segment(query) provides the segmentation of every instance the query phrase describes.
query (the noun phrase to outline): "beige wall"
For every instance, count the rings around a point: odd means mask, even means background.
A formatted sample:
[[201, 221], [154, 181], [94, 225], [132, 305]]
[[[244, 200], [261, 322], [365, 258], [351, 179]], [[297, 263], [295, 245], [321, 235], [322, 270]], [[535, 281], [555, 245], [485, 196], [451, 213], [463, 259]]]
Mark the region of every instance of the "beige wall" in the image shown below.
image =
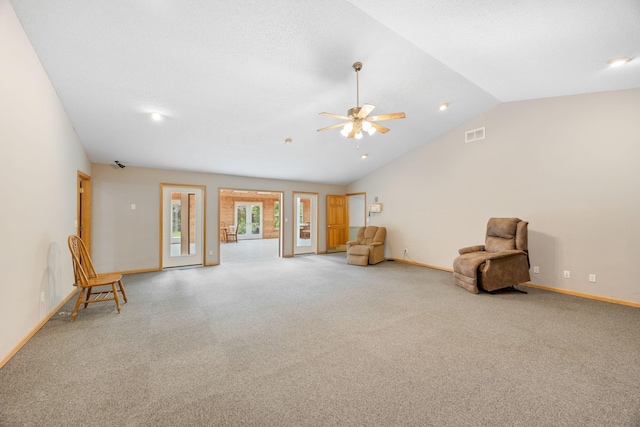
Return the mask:
[[[319, 252], [326, 251], [326, 232], [324, 228], [326, 213], [326, 194], [345, 194], [346, 186], [308, 183], [222, 175], [130, 167], [121, 169], [111, 165], [92, 164], [93, 195], [93, 261], [99, 271], [129, 271], [159, 268], [160, 234], [160, 183], [206, 185], [206, 264], [215, 264], [219, 262], [218, 230], [218, 193], [220, 188], [267, 191], [280, 191], [284, 193], [282, 216], [290, 220], [281, 224], [284, 229], [284, 256], [292, 255], [292, 191], [319, 193], [320, 206], [319, 231]], [[136, 209], [131, 211], [131, 204], [136, 204]], [[207, 255], [211, 249], [214, 255]]]
[[[518, 217], [529, 221], [530, 250], [532, 265], [539, 266], [540, 274], [532, 274], [532, 282], [557, 288], [640, 303], [640, 288], [637, 281], [637, 261], [640, 257], [640, 133], [640, 89], [506, 103], [496, 107], [347, 187], [349, 192], [367, 191], [368, 201], [378, 196], [384, 207], [383, 213], [371, 216], [371, 224], [388, 226], [386, 256], [402, 259], [404, 247], [408, 248], [411, 259], [417, 262], [450, 268], [459, 248], [483, 242], [486, 222], [489, 217]], [[465, 144], [464, 132], [486, 126], [486, 140]], [[597, 274], [597, 283], [588, 282], [588, 274]], [[562, 277], [563, 269], [572, 271], [570, 280]]]
[[0, 156], [2, 163], [0, 170], [0, 192], [5, 196], [1, 214], [2, 240], [0, 247], [0, 269], [2, 276], [0, 283], [0, 362], [52, 312], [60, 302], [74, 290], [71, 261], [66, 239], [75, 232], [76, 208], [76, 179], [78, 170], [91, 174], [89, 161], [50, 82], [8, 1], [0, 0]]

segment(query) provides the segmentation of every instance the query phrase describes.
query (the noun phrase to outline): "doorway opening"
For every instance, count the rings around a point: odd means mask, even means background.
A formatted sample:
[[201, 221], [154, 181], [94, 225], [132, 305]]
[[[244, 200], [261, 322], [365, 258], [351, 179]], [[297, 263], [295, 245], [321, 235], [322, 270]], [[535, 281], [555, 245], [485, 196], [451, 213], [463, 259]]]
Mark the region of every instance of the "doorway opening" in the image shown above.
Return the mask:
[[[232, 189], [220, 188], [219, 193], [219, 255], [220, 263], [242, 262], [277, 258], [282, 256], [282, 236], [283, 228], [281, 227], [282, 213], [283, 193], [279, 191]], [[237, 238], [230, 238], [229, 231], [235, 231]]]
[[315, 253], [317, 255], [317, 237], [318, 197], [318, 193], [301, 193], [293, 192], [294, 212], [294, 240], [293, 245], [294, 251], [294, 255]]

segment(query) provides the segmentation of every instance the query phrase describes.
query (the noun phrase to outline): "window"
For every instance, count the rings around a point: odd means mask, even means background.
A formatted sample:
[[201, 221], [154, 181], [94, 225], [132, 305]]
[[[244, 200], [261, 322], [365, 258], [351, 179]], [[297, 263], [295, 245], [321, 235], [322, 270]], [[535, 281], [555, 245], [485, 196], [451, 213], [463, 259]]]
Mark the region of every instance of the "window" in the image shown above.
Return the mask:
[[280, 201], [274, 201], [274, 229], [278, 230], [280, 227]]

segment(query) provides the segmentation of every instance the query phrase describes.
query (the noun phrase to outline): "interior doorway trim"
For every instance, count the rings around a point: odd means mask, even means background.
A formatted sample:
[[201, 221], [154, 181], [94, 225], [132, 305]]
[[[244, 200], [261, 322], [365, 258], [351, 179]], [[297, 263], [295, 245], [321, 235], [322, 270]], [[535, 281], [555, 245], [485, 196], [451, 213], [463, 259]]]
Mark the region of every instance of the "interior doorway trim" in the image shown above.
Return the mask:
[[161, 270], [165, 268], [163, 259], [165, 250], [164, 243], [165, 226], [164, 197], [165, 188], [169, 188], [173, 187], [180, 188], [199, 189], [202, 193], [202, 218], [201, 222], [202, 230], [202, 239], [200, 263], [198, 265], [206, 266], [206, 258], [207, 248], [206, 243], [207, 239], [206, 220], [206, 186], [204, 185], [183, 184], [169, 183], [160, 183], [160, 205], [159, 210], [160, 214], [159, 229], [159, 269]]
[[81, 238], [88, 250], [89, 254], [91, 254], [91, 230], [92, 186], [91, 177], [79, 170], [77, 172], [77, 209], [76, 234]]
[[[292, 194], [292, 219], [291, 223], [292, 235], [292, 250], [293, 256], [304, 254], [318, 254], [318, 235], [319, 201], [319, 193], [315, 192], [308, 192], [294, 191]], [[308, 238], [309, 242], [306, 242], [306, 235], [304, 236], [300, 233], [307, 232], [302, 230], [300, 225], [299, 198], [310, 199], [308, 219], [302, 211], [303, 223], [309, 223], [304, 227], [308, 227]], [[299, 243], [304, 241], [304, 246]]]

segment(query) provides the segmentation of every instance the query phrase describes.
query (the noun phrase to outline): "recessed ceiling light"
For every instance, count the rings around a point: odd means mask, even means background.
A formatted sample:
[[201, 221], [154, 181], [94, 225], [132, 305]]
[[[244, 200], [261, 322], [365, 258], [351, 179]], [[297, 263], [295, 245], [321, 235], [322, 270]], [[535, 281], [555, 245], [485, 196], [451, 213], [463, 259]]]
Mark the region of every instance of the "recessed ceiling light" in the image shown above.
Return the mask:
[[447, 109], [449, 104], [448, 103], [444, 103], [442, 104], [438, 107], [440, 111], [443, 111]]
[[608, 63], [610, 67], [617, 67], [625, 64], [630, 61], [631, 61], [632, 57], [618, 57], [620, 58], [615, 58], [608, 61], [606, 62]]
[[366, 159], [368, 156], [368, 154], [364, 153], [366, 154], [362, 154], [361, 157], [360, 155], [361, 159]]
[[162, 120], [163, 117], [162, 114], [161, 114], [157, 112], [153, 112], [152, 114], [151, 112], [151, 117], [154, 121], [158, 121]]
[[292, 139], [290, 138], [286, 138], [284, 141], [285, 144], [288, 144], [292, 142]]

